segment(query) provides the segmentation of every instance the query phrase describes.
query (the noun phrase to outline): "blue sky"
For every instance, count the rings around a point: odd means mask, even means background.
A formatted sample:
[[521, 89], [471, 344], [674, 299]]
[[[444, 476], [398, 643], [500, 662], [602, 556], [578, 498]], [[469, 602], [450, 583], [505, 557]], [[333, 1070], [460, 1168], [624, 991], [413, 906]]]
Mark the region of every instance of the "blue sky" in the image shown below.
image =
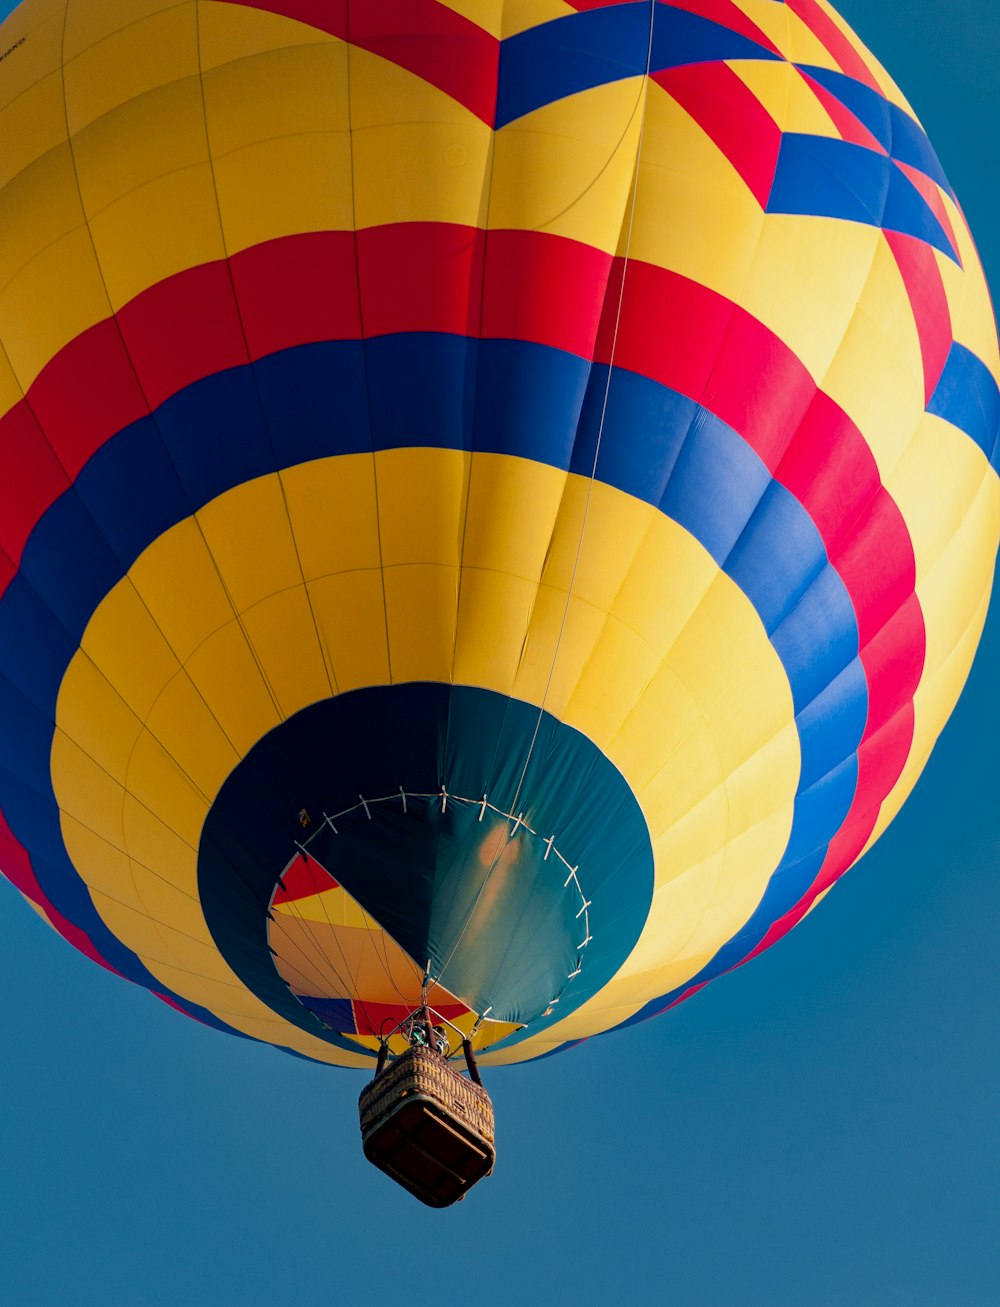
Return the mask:
[[[992, 1303], [1000, 1277], [995, 954], [1000, 854], [995, 774], [1000, 717], [1000, 619], [994, 606], [970, 685], [909, 806], [876, 849], [793, 934], [761, 958], [665, 1017], [539, 1064], [491, 1073], [501, 1147], [497, 1173], [460, 1206], [440, 1214], [422, 1208], [364, 1163], [356, 1135], [356, 1097], [364, 1081], [210, 1033], [94, 967], [58, 939], [0, 881], [0, 1043], [0, 1298], [14, 1306], [123, 1304], [127, 1307], [348, 1303], [383, 1295], [462, 1294], [483, 1304], [571, 1302], [581, 1307], [651, 1297], [683, 1307], [866, 1307], [969, 1307]], [[996, 166], [1000, 13], [993, 0], [841, 0], [841, 10], [896, 76], [921, 116], [965, 207], [993, 283], [1000, 286], [1000, 189]]]

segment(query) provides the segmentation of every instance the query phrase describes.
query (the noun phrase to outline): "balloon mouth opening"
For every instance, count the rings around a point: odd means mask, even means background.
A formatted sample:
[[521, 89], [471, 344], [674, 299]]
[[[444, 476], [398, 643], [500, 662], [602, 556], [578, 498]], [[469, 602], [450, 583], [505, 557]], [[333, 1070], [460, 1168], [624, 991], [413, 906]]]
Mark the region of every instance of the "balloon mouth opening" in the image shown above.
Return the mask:
[[229, 775], [205, 821], [199, 851], [199, 889], [212, 936], [240, 979], [281, 1016], [330, 1044], [376, 1055], [381, 1033], [420, 1003], [422, 994], [463, 1032], [479, 1022], [476, 1047], [523, 1039], [570, 1014], [606, 984], [630, 952], [645, 920], [652, 892], [653, 862], [647, 826], [630, 788], [606, 757], [584, 736], [532, 705], [477, 688], [408, 682], [346, 693], [307, 707], [262, 738]]
[[[552, 833], [545, 837], [526, 822], [523, 813], [505, 811], [489, 801], [451, 793], [445, 784], [438, 793], [399, 792], [376, 798], [361, 796], [350, 808], [315, 818], [304, 808], [298, 814], [304, 837], [274, 887], [269, 909], [268, 942], [276, 970], [290, 991], [328, 1030], [366, 1042], [392, 1034], [402, 1049], [400, 1028], [414, 1011], [428, 1003], [464, 1039], [474, 1034], [479, 1049], [553, 1014], [585, 971], [592, 904], [584, 892], [580, 867], [565, 856]], [[426, 854], [432, 845], [448, 849], [444, 865], [435, 866], [427, 903], [407, 897], [407, 881], [426, 874]], [[538, 951], [559, 953], [542, 972], [536, 963]]]

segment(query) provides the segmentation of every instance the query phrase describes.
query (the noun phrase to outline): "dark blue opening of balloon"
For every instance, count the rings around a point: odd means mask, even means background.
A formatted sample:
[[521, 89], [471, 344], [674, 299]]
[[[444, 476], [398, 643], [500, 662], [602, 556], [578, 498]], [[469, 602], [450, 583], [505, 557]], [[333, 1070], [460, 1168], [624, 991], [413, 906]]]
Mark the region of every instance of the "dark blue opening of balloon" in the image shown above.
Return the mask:
[[605, 985], [632, 949], [646, 918], [653, 888], [653, 861], [648, 832], [637, 802], [619, 772], [586, 737], [533, 706], [480, 689], [425, 682], [353, 691], [306, 708], [260, 740], [226, 781], [205, 822], [199, 853], [199, 885], [206, 918], [219, 948], [240, 979], [283, 1017], [337, 1044], [343, 1043], [292, 995], [275, 969], [267, 939], [268, 907], [279, 874], [302, 845], [421, 968], [477, 1012], [526, 1027], [514, 1040], [568, 1015]]

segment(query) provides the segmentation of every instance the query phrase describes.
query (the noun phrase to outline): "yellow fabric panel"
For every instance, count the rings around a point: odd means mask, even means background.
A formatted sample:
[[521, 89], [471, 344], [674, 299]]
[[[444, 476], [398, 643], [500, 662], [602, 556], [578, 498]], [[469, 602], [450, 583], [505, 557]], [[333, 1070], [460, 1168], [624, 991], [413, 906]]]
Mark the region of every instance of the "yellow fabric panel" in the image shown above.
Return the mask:
[[[613, 1024], [636, 1011], [649, 996], [649, 971], [656, 972], [655, 988], [665, 992], [689, 979], [747, 919], [759, 902], [769, 874], [788, 842], [799, 766], [799, 746], [787, 680], [748, 601], [719, 573], [700, 598], [696, 585], [685, 606], [694, 612], [630, 715], [622, 733], [607, 743], [588, 729], [590, 723], [566, 717], [602, 746], [632, 785], [649, 823], [656, 860], [656, 891], [646, 926], [635, 950], [600, 997], [554, 1029], [554, 1044]], [[678, 550], [698, 550], [697, 544], [665, 519], [659, 519], [656, 530], [677, 536]], [[516, 1056], [497, 1055], [498, 1060], [518, 1060], [544, 1049], [531, 1039]], [[680, 559], [666, 574], [699, 574]], [[707, 650], [712, 650], [724, 661], [704, 663]], [[608, 689], [623, 677], [620, 666]]]
[[[564, 471], [525, 460], [484, 453], [476, 453], [469, 477], [467, 514], [464, 529], [463, 563], [466, 568], [507, 571], [526, 580], [537, 581], [541, 577], [568, 478]], [[506, 511], [497, 511], [497, 505], [503, 505]]]
[[661, 529], [657, 517], [651, 516], [648, 521], [657, 528], [647, 531], [615, 598], [615, 614], [624, 622], [639, 633], [665, 658], [714, 586], [718, 571], [713, 559], [686, 533]]
[[[265, 679], [244, 628], [234, 619], [214, 632], [192, 655], [186, 664], [186, 670], [238, 754], [242, 757], [262, 735], [281, 722], [280, 710]], [[192, 590], [199, 584], [192, 579]]]
[[[21, 387], [26, 390], [44, 365], [68, 339], [109, 314], [110, 310], [100, 269], [95, 258], [91, 238], [85, 226], [80, 225], [63, 237], [54, 241], [9, 282], [0, 294], [0, 335]], [[37, 303], [52, 305], [52, 311], [42, 315], [37, 314]], [[23, 324], [31, 321], [31, 332], [23, 331]]]
[[606, 611], [610, 609], [627, 570], [627, 564], [638, 550], [646, 532], [652, 528], [659, 513], [652, 506], [635, 500], [610, 486], [579, 476], [569, 476], [566, 481], [559, 513], [547, 552], [542, 577], [546, 583], [568, 590], [571, 583], [574, 597]]
[[[204, 116], [200, 79], [195, 71], [184, 79], [152, 88], [113, 109], [73, 134], [72, 143], [83, 201], [88, 217], [92, 218], [141, 187], [205, 162], [207, 158]], [[144, 232], [146, 246], [155, 243], [150, 238], [159, 233]], [[180, 215], [171, 214], [174, 222]]]
[[430, 451], [422, 448], [380, 451], [374, 455], [376, 475], [382, 565], [388, 569], [402, 564], [425, 563], [457, 568], [462, 560], [462, 541], [472, 455], [461, 451]]
[[502, 0], [502, 38], [505, 39], [520, 32], [577, 12], [572, 5], [562, 0]]
[[0, 188], [6, 186], [14, 176], [50, 150], [66, 143], [66, 123], [62, 76], [55, 70], [29, 86], [0, 110], [0, 138], [5, 143], [0, 161]]
[[[505, 572], [467, 567], [462, 572], [453, 678], [457, 684], [483, 684], [505, 694], [516, 693], [521, 697], [516, 682], [538, 592], [538, 582]], [[542, 675], [535, 678], [535, 685], [542, 684]]]
[[[507, 125], [496, 134], [489, 208], [489, 227], [531, 229], [579, 240], [596, 249], [614, 253], [629, 218], [629, 204], [642, 118], [645, 79], [637, 76], [580, 93], [541, 108]], [[648, 97], [651, 102], [658, 88], [649, 84]]]
[[569, 700], [578, 682], [590, 651], [605, 627], [606, 613], [574, 596], [567, 607], [566, 589], [543, 582], [537, 589], [529, 625], [512, 690], [514, 696], [528, 702], [539, 702], [544, 694], [545, 709], [560, 720], [564, 719]]
[[71, 662], [62, 682], [57, 703], [56, 718], [63, 732], [100, 767], [113, 775], [123, 776], [136, 742], [142, 730], [142, 721], [130, 708], [117, 687], [113, 685], [85, 652], [81, 652]]
[[[107, 301], [87, 236], [69, 146], [64, 145], [49, 152], [23, 171], [0, 194], [0, 334], [21, 387], [27, 387], [55, 351], [80, 330], [108, 313]], [[46, 315], [24, 315], [41, 302], [50, 307]], [[34, 324], [31, 334], [23, 331], [23, 324], [30, 320]]]
[[919, 340], [912, 310], [897, 264], [886, 239], [878, 232], [878, 243], [872, 267], [857, 302], [857, 307], [829, 368], [819, 379], [825, 391], [860, 426], [884, 481], [899, 459], [924, 413], [924, 375]]
[[411, 681], [450, 681], [453, 666], [458, 602], [459, 568], [425, 564], [397, 565], [383, 572], [391, 679], [393, 684]]
[[[722, 152], [679, 104], [657, 85], [649, 87], [637, 192], [638, 196], [629, 250], [633, 258], [676, 271], [731, 298], [737, 297], [759, 244], [766, 220], [756, 200]], [[773, 287], [774, 295], [781, 295], [781, 285]], [[783, 264], [775, 263], [780, 277]]]
[[211, 170], [207, 162], [154, 180], [127, 195], [91, 220], [90, 226], [111, 303], [116, 310], [152, 284], [196, 264], [224, 257]]
[[[179, 662], [185, 665], [197, 648], [213, 633], [234, 619], [233, 606], [209, 552], [205, 537], [197, 519], [190, 518], [177, 524], [139, 557], [130, 570], [131, 582], [146, 608], [154, 617], [155, 625]], [[84, 637], [85, 645], [99, 618], [95, 613]], [[191, 585], [191, 577], [199, 577], [197, 586]]]
[[943, 276], [951, 314], [954, 337], [987, 364], [996, 379], [1000, 382], [1000, 353], [998, 349], [997, 326], [989, 290], [976, 247], [962, 212], [949, 197], [940, 193], [954, 231], [963, 267], [959, 268], [954, 262], [938, 252], [937, 257]]
[[839, 132], [818, 98], [799, 72], [788, 62], [749, 60], [731, 60], [730, 66], [783, 131], [841, 139]]
[[318, 639], [316, 621], [304, 587], [298, 586], [262, 600], [244, 615], [243, 624], [249, 644], [254, 650], [263, 675], [279, 705], [282, 716], [286, 718], [308, 705], [335, 693], [333, 676], [325, 661]]
[[165, 821], [150, 811], [126, 791], [122, 806], [121, 821], [128, 854], [142, 867], [152, 869], [158, 876], [171, 882], [192, 889], [196, 883], [196, 849]]
[[90, 890], [104, 893], [115, 899], [140, 907], [141, 903], [133, 884], [130, 860], [120, 844], [97, 833], [63, 809], [60, 814], [61, 831], [66, 850], [75, 866], [88, 868], [87, 883]]
[[[773, 705], [764, 723], [731, 723], [722, 712], [700, 712], [685, 732], [667, 732], [674, 746], [660, 743], [656, 754], [660, 765], [650, 779], [636, 790], [655, 841], [666, 838], [680, 842], [660, 868], [658, 847], [658, 876], [686, 876], [696, 838], [700, 843], [697, 849], [698, 862], [725, 847], [727, 840], [782, 812], [785, 818], [785, 839], [790, 828], [792, 803], [799, 770], [798, 738], [786, 708], [784, 714], [779, 696], [764, 701]], [[724, 785], [726, 799], [722, 829], [714, 825], [700, 805], [715, 802], [714, 796]], [[738, 678], [731, 697], [751, 693], [749, 675]], [[773, 775], [774, 788], [754, 785], [765, 768]], [[622, 768], [632, 761], [612, 748], [612, 759]], [[681, 682], [683, 692], [673, 694], [684, 714], [686, 686]], [[665, 696], [663, 681], [655, 688], [656, 699], [662, 706]], [[783, 846], [775, 849], [771, 869], [779, 861]], [[635, 712], [644, 711], [645, 699], [640, 699]], [[734, 767], [728, 760], [732, 755], [741, 759]]]
[[[641, 702], [644, 692], [660, 666], [661, 657], [639, 634], [623, 623], [608, 617], [586, 661], [581, 679], [570, 696], [566, 709], [566, 720], [571, 724], [587, 722], [587, 735], [596, 740], [612, 740], [622, 728], [634, 704]], [[606, 750], [615, 762], [613, 746]]]
[[212, 153], [215, 158], [271, 138], [300, 135], [308, 123], [312, 132], [322, 134], [348, 132], [350, 127], [346, 81], [347, 47], [343, 42], [329, 40], [321, 44], [309, 44], [265, 52], [216, 69], [204, 75], [205, 103]]
[[496, 37], [500, 37], [506, 4], [506, 0], [439, 0], [443, 7], [450, 9]]
[[352, 454], [333, 459], [318, 459], [281, 471], [281, 480], [294, 528], [296, 545], [304, 577], [310, 581], [336, 573], [380, 567], [381, 560], [374, 457], [370, 454]]
[[62, 813], [72, 817], [93, 832], [100, 835], [115, 848], [127, 853], [123, 815], [124, 791], [119, 779], [104, 769], [61, 730], [57, 728], [53, 737], [51, 764], [54, 790]]
[[90, 229], [111, 303], [116, 310], [152, 284], [187, 268], [224, 257], [213, 175], [207, 156], [199, 79], [195, 78], [154, 91], [95, 122], [76, 138], [75, 150]]
[[351, 190], [345, 183], [350, 174], [350, 138], [346, 134], [304, 135], [265, 141], [215, 160], [214, 171], [219, 207], [223, 219], [227, 249], [231, 254], [271, 239], [302, 231], [325, 230], [350, 230], [352, 221]]
[[[207, 802], [215, 795], [218, 775], [225, 775], [238, 762], [239, 757], [208, 702], [185, 671], [167, 680], [145, 720], [146, 729], [177, 763], [193, 790]], [[137, 744], [136, 754], [130, 762], [129, 781], [138, 769], [143, 754]], [[182, 829], [175, 812], [168, 815], [171, 823]], [[152, 784], [143, 787], [150, 792], [155, 792]]]
[[178, 0], [130, 0], [124, 5], [121, 0], [68, 0], [66, 5], [65, 58], [70, 59], [128, 27], [161, 12], [181, 7], [194, 9], [194, 5]]
[[788, 62], [833, 69], [839, 71], [839, 66], [816, 36], [810, 30], [785, 4], [775, 4], [773, 0], [738, 0], [739, 6], [747, 15], [771, 40]]
[[212, 559], [236, 613], [243, 613], [263, 598], [302, 583], [302, 574], [280, 484], [276, 476], [266, 475], [242, 484], [238, 495], [222, 495], [203, 507], [196, 515]]
[[383, 579], [381, 571], [376, 569], [345, 572], [310, 582], [309, 590], [323, 645], [340, 693], [370, 685], [388, 683], [390, 679]]
[[174, 4], [147, 18], [133, 21], [73, 56], [68, 55], [64, 66], [66, 113], [70, 134], [74, 135], [103, 115], [142, 96], [151, 89], [197, 76], [199, 71], [198, 52], [197, 9], [194, 3]]
[[[902, 456], [889, 475], [888, 487], [906, 522], [914, 550], [918, 591], [930, 570], [963, 529], [969, 507], [975, 500], [988, 470], [984, 454], [967, 435], [935, 415], [922, 413]], [[938, 617], [951, 624], [951, 613], [945, 609], [938, 613], [925, 613], [925, 620], [936, 626]]]
[[342, 888], [338, 887], [325, 890], [302, 898], [273, 903], [271, 911], [276, 915], [306, 922], [322, 922], [331, 927], [338, 926], [349, 928], [369, 930], [373, 928], [372, 920], [360, 905]]
[[402, 221], [441, 221], [483, 226], [484, 193], [492, 139], [490, 128], [451, 98], [421, 78], [358, 47], [349, 48], [351, 133], [354, 174], [354, 225], [358, 228]]
[[[877, 228], [813, 216], [768, 215], [746, 277], [741, 286], [730, 288], [730, 296], [738, 290], [740, 304], [784, 341], [816, 380], [821, 382], [841, 348], [846, 334], [852, 329], [876, 261], [889, 252], [883, 235]], [[917, 340], [911, 312], [902, 327], [907, 343]], [[892, 282], [893, 270], [884, 268], [883, 281]], [[818, 314], [813, 306], [822, 302], [823, 312]], [[870, 378], [870, 359], [863, 372]], [[899, 292], [903, 286], [896, 272]]]
[[[133, 586], [127, 583], [115, 586], [89, 622], [81, 642], [81, 647], [139, 719], [145, 720], [163, 686], [180, 670], [180, 663], [149, 609]], [[128, 631], [128, 641], [122, 641], [122, 630]]]
[[337, 39], [307, 24], [260, 9], [229, 3], [225, 0], [199, 0], [199, 38], [202, 70], [206, 72], [222, 65], [240, 60], [253, 59], [265, 52], [306, 45], [336, 43]]
[[[165, 728], [161, 718], [154, 731], [146, 729], [138, 739], [128, 768], [127, 783], [130, 793], [151, 812], [161, 814], [184, 841], [193, 847], [197, 846], [209, 805], [198, 773], [209, 767], [198, 752], [199, 744], [208, 736], [208, 743], [219, 745], [209, 732], [185, 721], [181, 730], [171, 732]], [[183, 677], [174, 682], [190, 690], [190, 683]], [[185, 746], [185, 754], [178, 756], [175, 751], [179, 743]], [[231, 749], [226, 749], [231, 761], [229, 765], [236, 765]], [[172, 707], [176, 705], [170, 700], [165, 700]]]
[[[792, 822], [792, 803], [731, 839], [724, 849], [707, 853], [702, 862], [691, 868], [687, 877], [671, 879], [656, 895], [654, 909], [661, 931], [656, 948], [646, 950], [650, 970], [641, 972], [642, 954], [629, 959], [629, 971], [637, 967], [630, 986], [615, 984], [617, 1000], [627, 993], [635, 1011], [652, 992], [667, 993], [689, 980], [711, 960], [723, 942], [751, 916], [761, 900], [765, 882], [746, 876], [746, 868], [781, 853]], [[725, 808], [725, 795], [713, 798], [696, 822], [703, 828]], [[682, 840], [670, 839], [657, 848], [657, 855], [667, 857], [677, 853]], [[693, 883], [692, 872], [702, 872], [700, 894]], [[693, 813], [686, 836], [695, 832]]]
[[20, 4], [4, 21], [5, 50], [23, 39], [24, 43], [3, 62], [3, 75], [0, 81], [0, 109], [9, 105], [53, 71], [60, 67], [62, 50], [65, 0], [30, 0]]
[[347, 47], [341, 42], [329, 41], [266, 52], [211, 71], [204, 78], [206, 122], [227, 248], [231, 253], [280, 236], [304, 231], [349, 230], [353, 227], [352, 164], [347, 97]]

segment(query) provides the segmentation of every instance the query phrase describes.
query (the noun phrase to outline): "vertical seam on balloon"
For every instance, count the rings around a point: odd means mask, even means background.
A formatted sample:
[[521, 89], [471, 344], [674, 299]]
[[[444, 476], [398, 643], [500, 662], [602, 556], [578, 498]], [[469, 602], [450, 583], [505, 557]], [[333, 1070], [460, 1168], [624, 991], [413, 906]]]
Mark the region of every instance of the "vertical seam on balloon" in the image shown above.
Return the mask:
[[[634, 220], [649, 83], [649, 77], [652, 55], [656, 0], [650, 0], [650, 15], [645, 72], [642, 84], [642, 107], [631, 190], [631, 201], [622, 277], [601, 418], [598, 430], [586, 504], [574, 565], [570, 579], [561, 625], [533, 733], [510, 807], [515, 812], [545, 712], [545, 704], [552, 682], [573, 596], [573, 588], [581, 555], [599, 456], [622, 306], [629, 252]], [[513, 833], [507, 817], [502, 839], [452, 948], [436, 979], [440, 983], [461, 942], [488, 883]]]
[[[473, 478], [476, 465], [476, 432], [478, 408], [477, 402], [482, 352], [486, 282], [490, 241], [490, 214], [496, 155], [496, 108], [499, 101], [499, 76], [502, 42], [497, 40], [497, 72], [493, 114], [491, 120], [487, 165], [480, 190], [478, 217], [483, 223], [479, 294], [478, 329], [475, 341], [476, 360], [471, 399], [472, 428], [470, 438], [468, 475], [465, 479], [465, 501], [458, 557], [458, 576], [450, 683], [455, 684], [463, 586], [465, 576], [465, 554]], [[451, 732], [452, 697], [449, 693], [443, 757], [447, 758]], [[492, 772], [503, 731], [507, 709], [505, 705], [488, 775]], [[447, 779], [442, 775], [438, 778], [444, 785]], [[478, 242], [478, 227], [473, 239]], [[503, 0], [500, 0], [501, 12], [501, 31]]]
[[250, 352], [249, 341], [230, 260], [230, 254], [220, 199], [208, 118], [202, 51], [202, 0], [195, 0], [196, 43], [198, 67], [198, 78], [207, 156], [224, 258], [223, 262], [232, 296], [243, 345], [264, 430], [266, 434], [296, 562], [326, 678], [331, 694], [336, 694], [336, 678], [329, 661], [325, 644], [322, 638], [311, 595], [305, 576], [298, 542], [288, 503], [286, 490], [275, 449], [273, 434], [261, 393], [256, 366]]
[[355, 153], [351, 64], [351, 0], [344, 0], [345, 10], [346, 91], [350, 168], [350, 184], [352, 227], [352, 245], [354, 256], [362, 363], [364, 369], [369, 438], [371, 449], [373, 486], [384, 624], [388, 683], [393, 684], [392, 660], [388, 618], [388, 607], [382, 539], [380, 503], [378, 489], [378, 465], [372, 426], [371, 385], [367, 353], [367, 339], [361, 280], [361, 266], [357, 211]]

